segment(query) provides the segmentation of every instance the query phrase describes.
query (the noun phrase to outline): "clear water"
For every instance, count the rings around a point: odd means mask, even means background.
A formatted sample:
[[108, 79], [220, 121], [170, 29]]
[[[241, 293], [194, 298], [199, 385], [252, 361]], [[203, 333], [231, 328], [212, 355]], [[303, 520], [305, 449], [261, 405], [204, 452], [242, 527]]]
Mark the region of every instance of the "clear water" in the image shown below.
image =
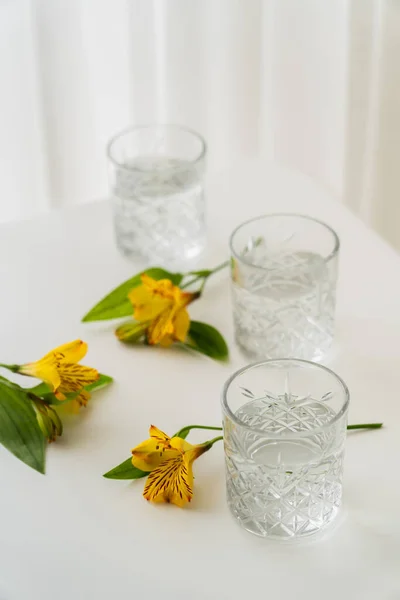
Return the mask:
[[263, 248], [255, 248], [246, 254], [246, 259], [264, 268], [257, 270], [243, 265], [238, 275], [232, 283], [235, 332], [237, 342], [250, 358], [273, 358], [290, 357], [314, 360], [320, 360], [326, 353], [332, 343], [334, 330], [335, 286], [335, 275], [330, 267], [318, 254], [307, 252], [283, 253], [265, 256]]
[[272, 400], [267, 398], [251, 400], [236, 412], [240, 420], [265, 432], [264, 436], [225, 424], [225, 443], [228, 504], [233, 514], [243, 527], [249, 531], [263, 537], [295, 538], [316, 533], [334, 519], [341, 503], [344, 436], [339, 434], [335, 426], [303, 438], [279, 439], [268, 439], [268, 433], [303, 432], [328, 423], [334, 414], [327, 404], [308, 397], [298, 402], [288, 402], [283, 395]]
[[127, 169], [119, 169], [116, 174], [113, 192], [114, 220], [118, 247], [123, 253], [132, 257], [146, 257], [155, 263], [169, 267], [194, 258], [202, 251], [205, 245], [205, 215], [203, 181], [193, 164], [183, 160], [165, 157], [153, 157], [149, 156], [127, 163]]

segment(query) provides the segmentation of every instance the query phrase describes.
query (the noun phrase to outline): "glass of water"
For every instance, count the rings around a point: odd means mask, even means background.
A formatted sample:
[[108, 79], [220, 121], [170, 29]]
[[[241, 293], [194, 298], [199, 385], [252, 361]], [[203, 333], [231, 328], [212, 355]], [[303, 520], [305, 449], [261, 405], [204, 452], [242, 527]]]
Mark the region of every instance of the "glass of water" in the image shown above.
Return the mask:
[[122, 253], [133, 258], [145, 258], [150, 262], [169, 266], [176, 266], [199, 255], [205, 246], [206, 227], [205, 223], [204, 178], [206, 147], [205, 142], [200, 135], [186, 128], [172, 125], [152, 125], [127, 129], [113, 138], [108, 145], [107, 151], [110, 165], [115, 230], [117, 244]]
[[312, 360], [321, 360], [331, 345], [334, 333], [334, 320], [339, 244], [338, 236], [328, 225], [307, 216], [287, 214], [265, 215], [248, 221], [235, 229], [230, 239], [233, 306], [233, 312], [236, 342], [248, 356], [254, 359], [288, 357]]
[[292, 359], [266, 360], [249, 366], [234, 374], [225, 385], [222, 401], [224, 425], [227, 497], [229, 507], [235, 518], [246, 530], [259, 536], [292, 539], [313, 534], [321, 530], [335, 518], [341, 503], [344, 444], [346, 436], [349, 393], [343, 381], [330, 370], [316, 363]]

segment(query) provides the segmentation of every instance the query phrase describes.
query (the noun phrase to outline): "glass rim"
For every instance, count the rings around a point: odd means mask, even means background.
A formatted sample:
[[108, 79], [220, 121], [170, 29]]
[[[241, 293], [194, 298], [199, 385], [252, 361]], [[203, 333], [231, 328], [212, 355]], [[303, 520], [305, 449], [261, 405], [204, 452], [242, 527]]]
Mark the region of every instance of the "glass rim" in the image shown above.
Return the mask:
[[[288, 358], [281, 358], [277, 359], [267, 359], [250, 364], [243, 367], [231, 375], [225, 383], [222, 392], [221, 404], [223, 412], [227, 416], [238, 426], [252, 433], [256, 433], [262, 436], [272, 439], [292, 439], [305, 438], [324, 431], [336, 423], [347, 411], [349, 406], [350, 396], [349, 390], [342, 378], [326, 366], [310, 361], [302, 359]], [[231, 409], [228, 403], [228, 392], [233, 381], [245, 372], [261, 366], [276, 363], [284, 363], [286, 362], [299, 363], [305, 365], [315, 367], [324, 371], [335, 379], [339, 383], [343, 390], [344, 400], [342, 407], [325, 425], [308, 430], [300, 432], [273, 433], [247, 425], [236, 416]]]
[[298, 213], [267, 213], [247, 220], [239, 224], [232, 232], [229, 239], [229, 245], [231, 252], [235, 259], [236, 259], [244, 264], [263, 271], [267, 270], [269, 268], [259, 265], [257, 265], [237, 253], [234, 248], [234, 238], [241, 228], [254, 222], [270, 218], [281, 217], [293, 217], [313, 222], [321, 226], [329, 232], [333, 237], [334, 243], [332, 251], [326, 256], [322, 257], [323, 262], [326, 263], [339, 253], [340, 245], [340, 240], [338, 235], [334, 229], [324, 222], [316, 218]]
[[[119, 131], [111, 137], [106, 146], [106, 156], [114, 166], [130, 172], [134, 171], [141, 172], [145, 171], [139, 167], [129, 166], [118, 161], [113, 155], [113, 147], [115, 143], [128, 134], [142, 130], [149, 129], [162, 129], [180, 131], [191, 135], [196, 138], [200, 143], [200, 153], [192, 160], [187, 161], [189, 164], [194, 165], [204, 158], [207, 150], [207, 145], [205, 139], [197, 132], [188, 127], [169, 123], [149, 123], [149, 124], [134, 126], [129, 126]], [[168, 167], [159, 170], [163, 172], [175, 171], [177, 167]]]

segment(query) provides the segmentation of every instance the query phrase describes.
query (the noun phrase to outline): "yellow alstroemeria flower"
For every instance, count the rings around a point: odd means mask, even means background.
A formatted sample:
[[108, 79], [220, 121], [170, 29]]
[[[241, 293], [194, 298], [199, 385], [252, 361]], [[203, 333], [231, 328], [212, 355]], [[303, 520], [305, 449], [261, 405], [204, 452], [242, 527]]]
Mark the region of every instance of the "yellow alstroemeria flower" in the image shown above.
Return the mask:
[[185, 341], [190, 324], [190, 318], [185, 306], [199, 297], [199, 293], [186, 292], [173, 284], [169, 279], [156, 280], [143, 273], [141, 277], [142, 284], [132, 289], [128, 295], [134, 309], [133, 317], [137, 323], [124, 325], [117, 329], [116, 334], [121, 340], [133, 339], [146, 333], [148, 343], [152, 345], [157, 344], [164, 346], [169, 346], [175, 341]]
[[182, 438], [176, 437], [171, 438], [157, 428], [152, 425], [149, 430], [150, 438], [137, 446], [132, 451], [132, 465], [143, 471], [150, 472], [142, 495], [149, 501], [172, 503], [180, 507], [191, 501], [193, 494], [193, 478], [192, 465], [194, 460], [212, 447], [213, 440], [200, 445], [192, 445]]
[[77, 364], [86, 354], [88, 347], [86, 343], [80, 340], [75, 341], [65, 344], [51, 351], [38, 361], [18, 366], [15, 370], [21, 374], [38, 378], [45, 382], [54, 393], [58, 400], [62, 401], [66, 399], [66, 394], [73, 392], [80, 392], [77, 396], [71, 403], [76, 411], [81, 406], [86, 406], [91, 394], [82, 388], [98, 380], [99, 376], [98, 371], [92, 368]]

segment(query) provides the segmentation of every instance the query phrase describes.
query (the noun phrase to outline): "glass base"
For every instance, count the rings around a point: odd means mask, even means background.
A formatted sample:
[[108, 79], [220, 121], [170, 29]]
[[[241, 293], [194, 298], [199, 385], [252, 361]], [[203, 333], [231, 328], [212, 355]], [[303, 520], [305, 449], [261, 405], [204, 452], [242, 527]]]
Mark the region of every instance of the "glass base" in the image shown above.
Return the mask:
[[329, 520], [319, 527], [310, 527], [302, 532], [296, 534], [288, 533], [288, 531], [280, 525], [275, 525], [273, 529], [271, 528], [270, 532], [264, 530], [260, 528], [260, 524], [254, 521], [243, 522], [235, 513], [235, 511], [229, 506], [232, 517], [239, 526], [246, 531], [258, 537], [268, 540], [296, 543], [295, 542], [312, 538], [317, 538], [326, 532], [326, 530], [334, 526], [337, 521], [341, 520], [337, 518], [341, 511], [340, 508], [335, 507]]
[[332, 336], [327, 336], [324, 345], [319, 347], [312, 347], [308, 340], [304, 343], [295, 344], [290, 340], [285, 343], [279, 344], [275, 344], [265, 336], [260, 340], [254, 336], [247, 334], [235, 334], [235, 341], [241, 351], [249, 361], [254, 362], [266, 359], [270, 359], [291, 358], [307, 360], [315, 362], [320, 362], [326, 359], [330, 352], [333, 340]]

